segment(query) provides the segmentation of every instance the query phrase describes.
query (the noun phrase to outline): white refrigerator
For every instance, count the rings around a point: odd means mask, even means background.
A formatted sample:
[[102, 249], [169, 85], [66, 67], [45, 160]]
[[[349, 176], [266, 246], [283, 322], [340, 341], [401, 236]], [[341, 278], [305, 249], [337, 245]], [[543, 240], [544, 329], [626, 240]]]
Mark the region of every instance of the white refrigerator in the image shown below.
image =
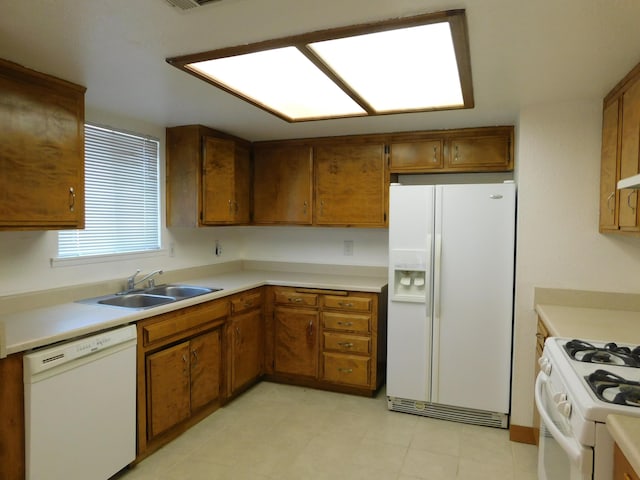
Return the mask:
[[387, 397], [389, 409], [409, 413], [507, 429], [510, 403], [514, 275], [516, 191], [514, 182], [496, 184], [424, 185], [391, 185], [390, 190]]

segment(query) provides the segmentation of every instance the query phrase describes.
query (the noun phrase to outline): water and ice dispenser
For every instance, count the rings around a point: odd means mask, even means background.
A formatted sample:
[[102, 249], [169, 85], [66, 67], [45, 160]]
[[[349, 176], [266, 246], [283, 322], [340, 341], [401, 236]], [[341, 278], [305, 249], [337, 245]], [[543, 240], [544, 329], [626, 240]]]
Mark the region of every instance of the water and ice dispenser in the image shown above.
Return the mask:
[[391, 298], [393, 301], [410, 302], [426, 302], [428, 292], [430, 287], [429, 282], [429, 269], [427, 263], [427, 252], [424, 250], [392, 250], [390, 258], [390, 276]]

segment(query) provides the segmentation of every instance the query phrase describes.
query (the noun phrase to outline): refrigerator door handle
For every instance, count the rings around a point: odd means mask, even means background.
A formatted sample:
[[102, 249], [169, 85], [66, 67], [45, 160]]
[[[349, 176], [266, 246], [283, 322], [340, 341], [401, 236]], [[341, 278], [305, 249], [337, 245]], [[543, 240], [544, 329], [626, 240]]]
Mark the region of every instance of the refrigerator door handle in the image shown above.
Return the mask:
[[437, 402], [438, 398], [439, 374], [439, 366], [438, 362], [439, 356], [439, 346], [440, 308], [441, 270], [442, 236], [439, 232], [435, 237], [434, 267], [433, 284], [433, 315], [431, 347], [431, 402]]

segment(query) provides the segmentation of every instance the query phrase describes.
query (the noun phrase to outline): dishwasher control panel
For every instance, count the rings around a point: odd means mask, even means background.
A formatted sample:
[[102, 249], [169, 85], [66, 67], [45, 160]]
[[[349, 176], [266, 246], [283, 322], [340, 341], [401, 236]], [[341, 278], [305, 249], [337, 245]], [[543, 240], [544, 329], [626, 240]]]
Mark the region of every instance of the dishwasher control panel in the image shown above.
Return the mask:
[[31, 353], [24, 356], [24, 379], [30, 378], [35, 374], [45, 371], [83, 357], [124, 344], [135, 343], [137, 337], [135, 325], [127, 325], [129, 326], [103, 332], [95, 335], [59, 344], [52, 347], [48, 347]]

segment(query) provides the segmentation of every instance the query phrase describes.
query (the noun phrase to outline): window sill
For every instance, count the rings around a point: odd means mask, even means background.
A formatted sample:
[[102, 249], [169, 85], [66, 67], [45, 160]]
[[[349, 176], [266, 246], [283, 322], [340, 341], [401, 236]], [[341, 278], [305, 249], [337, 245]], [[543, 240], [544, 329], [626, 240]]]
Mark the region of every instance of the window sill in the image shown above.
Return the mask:
[[96, 255], [77, 257], [54, 257], [50, 259], [50, 266], [53, 268], [73, 266], [93, 264], [110, 262], [131, 260], [156, 257], [161, 256], [167, 256], [169, 252], [165, 249], [152, 250], [154, 251], [136, 252], [117, 254]]

